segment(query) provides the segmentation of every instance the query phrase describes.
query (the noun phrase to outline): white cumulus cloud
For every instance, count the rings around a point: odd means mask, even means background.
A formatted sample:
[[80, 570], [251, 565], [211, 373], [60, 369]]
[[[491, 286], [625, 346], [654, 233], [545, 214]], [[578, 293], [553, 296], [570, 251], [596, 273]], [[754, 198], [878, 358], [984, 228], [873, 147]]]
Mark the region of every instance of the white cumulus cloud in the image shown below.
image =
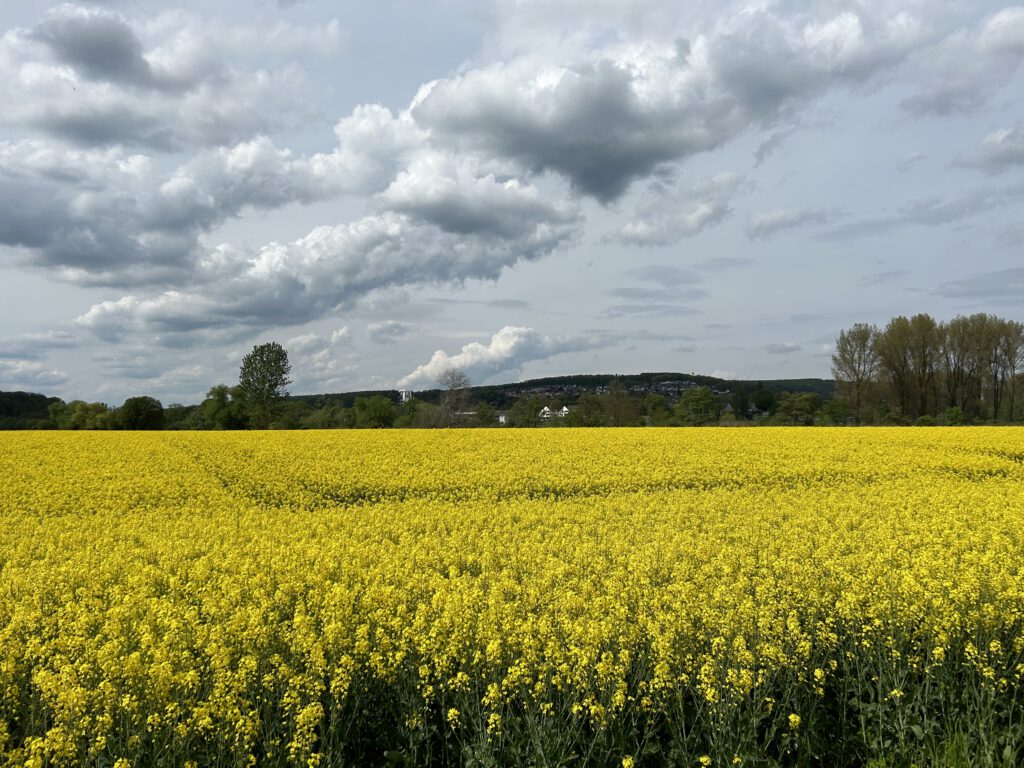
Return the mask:
[[488, 343], [472, 342], [463, 346], [460, 352], [450, 355], [442, 350], [435, 351], [428, 362], [420, 366], [397, 382], [399, 387], [422, 386], [436, 386], [436, 382], [441, 373], [450, 368], [461, 368], [469, 377], [471, 381], [479, 383], [497, 374], [512, 372], [525, 363], [549, 358], [559, 354], [591, 348], [597, 344], [598, 340], [579, 335], [563, 336], [550, 336], [530, 327], [506, 326], [492, 336]]

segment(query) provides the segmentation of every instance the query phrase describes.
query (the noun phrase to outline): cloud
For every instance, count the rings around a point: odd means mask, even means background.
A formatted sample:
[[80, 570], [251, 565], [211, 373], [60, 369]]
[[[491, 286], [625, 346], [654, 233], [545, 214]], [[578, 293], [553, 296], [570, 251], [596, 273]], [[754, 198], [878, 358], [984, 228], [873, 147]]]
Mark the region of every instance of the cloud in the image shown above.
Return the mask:
[[969, 160], [967, 164], [975, 165], [992, 174], [1001, 173], [1015, 166], [1024, 165], [1024, 123], [1019, 123], [1014, 127], [1001, 129], [988, 134], [981, 143], [976, 157]]
[[85, 78], [113, 83], [149, 87], [157, 86], [159, 80], [144, 55], [141, 43], [126, 20], [117, 13], [65, 4], [49, 10], [45, 20], [30, 32], [31, 38], [44, 44], [58, 62], [68, 65]]
[[248, 24], [216, 24], [213, 32], [220, 45], [229, 50], [243, 55], [258, 50], [265, 55], [269, 52], [281, 55], [289, 55], [315, 53], [321, 56], [329, 56], [342, 50], [348, 38], [338, 19], [333, 18], [322, 24], [307, 26], [280, 21], [271, 26]]
[[133, 380], [149, 380], [158, 378], [165, 373], [165, 361], [151, 350], [139, 349], [129, 349], [110, 352], [101, 352], [93, 355], [93, 361], [100, 364], [106, 375], [112, 375]]
[[907, 270], [886, 270], [865, 275], [858, 281], [860, 285], [867, 286], [875, 286], [882, 285], [894, 282], [910, 275]]
[[735, 174], [724, 173], [701, 181], [689, 187], [667, 190], [659, 185], [655, 185], [647, 200], [638, 206], [636, 217], [621, 228], [614, 239], [626, 245], [657, 246], [672, 244], [685, 237], [691, 237], [721, 222], [732, 213], [730, 201], [743, 180]]
[[371, 341], [379, 345], [387, 345], [394, 344], [408, 336], [413, 331], [413, 327], [406, 323], [399, 321], [390, 320], [371, 324], [367, 328], [367, 333]]
[[986, 104], [995, 92], [1009, 82], [1024, 57], [1024, 6], [1010, 6], [984, 18], [972, 28], [961, 27], [952, 31], [938, 44], [920, 52], [915, 65], [923, 84], [915, 94], [902, 102], [903, 108], [916, 115], [937, 115], [942, 116], [973, 113]]
[[708, 297], [708, 292], [699, 286], [701, 278], [696, 272], [671, 265], [653, 264], [627, 271], [624, 275], [652, 285], [640, 286], [621, 286], [607, 290], [606, 294], [623, 302], [608, 307], [603, 313], [604, 317], [613, 318], [630, 316], [639, 317], [664, 317], [694, 314], [696, 310], [682, 303]]
[[[167, 12], [148, 19], [130, 18], [111, 10], [65, 4], [53, 8], [39, 24], [29, 29], [11, 29], [0, 38], [0, 68], [11, 75], [0, 82], [0, 96], [7, 107], [0, 116], [0, 125], [47, 135], [85, 148], [127, 147], [160, 153], [234, 143], [285, 125], [297, 125], [311, 116], [300, 69], [287, 60], [275, 68], [273, 57], [329, 50], [342, 35], [335, 20], [315, 29], [283, 24], [267, 28], [250, 25], [228, 27], [182, 12]], [[262, 59], [249, 65], [243, 61], [259, 49]]]
[[330, 345], [330, 339], [314, 332], [309, 333], [303, 334], [288, 339], [283, 345], [286, 351], [290, 353], [306, 354], [319, 351]]
[[1001, 303], [1020, 303], [1024, 296], [1024, 268], [1012, 268], [973, 274], [941, 284], [932, 293], [948, 298], [994, 301]]
[[674, 303], [653, 303], [642, 302], [638, 303], [629, 303], [612, 305], [605, 309], [603, 316], [607, 318], [636, 317], [663, 318], [687, 316], [699, 314], [700, 310], [685, 305]]
[[481, 168], [471, 158], [456, 158], [431, 151], [414, 159], [377, 198], [387, 209], [416, 216], [454, 234], [487, 233], [497, 238], [518, 238], [543, 220], [555, 225], [571, 225], [579, 219], [578, 206], [568, 202], [552, 202], [542, 198], [538, 189], [515, 178], [503, 179]]
[[924, 153], [918, 152], [914, 152], [905, 156], [898, 162], [897, 167], [900, 173], [907, 173], [914, 167], [928, 158]]
[[289, 355], [289, 360], [292, 366], [293, 390], [309, 392], [326, 387], [336, 387], [349, 380], [359, 369], [359, 365], [351, 346], [351, 332], [347, 326], [343, 326], [328, 334], [310, 332], [293, 337], [284, 342], [284, 346]]
[[58, 386], [67, 382], [69, 378], [68, 374], [62, 371], [48, 368], [40, 362], [29, 360], [0, 360], [0, 389], [13, 390]]
[[556, 337], [545, 335], [532, 328], [511, 326], [505, 326], [492, 336], [487, 345], [475, 342], [464, 345], [459, 353], [451, 356], [442, 350], [435, 351], [430, 360], [399, 380], [396, 384], [404, 389], [415, 385], [426, 386], [436, 386], [437, 379], [442, 372], [453, 367], [462, 369], [473, 382], [481, 382], [499, 374], [509, 374], [515, 372], [525, 363], [549, 358], [560, 354], [588, 349], [600, 344], [599, 340], [577, 335]]
[[796, 352], [801, 349], [800, 345], [794, 343], [785, 342], [781, 343], [774, 343], [766, 345], [763, 349], [772, 354], [788, 354]]
[[30, 360], [38, 359], [51, 350], [74, 348], [79, 342], [74, 335], [65, 331], [44, 331], [46, 332], [27, 333], [12, 337], [0, 339], [0, 358]]
[[1006, 207], [1024, 198], [1024, 184], [1018, 183], [999, 187], [983, 187], [947, 196], [932, 196], [911, 201], [892, 212], [851, 219], [822, 231], [818, 236], [827, 240], [850, 240], [889, 233], [903, 228], [915, 226], [942, 226], [962, 221]]
[[[24, 248], [27, 264], [48, 269], [62, 279], [90, 286], [181, 285], [192, 279], [201, 257], [200, 238], [224, 222], [249, 210], [274, 210], [294, 203], [307, 204], [349, 193], [372, 191], [386, 185], [405, 152], [417, 145], [421, 137], [407, 119], [396, 118], [383, 107], [364, 107], [338, 123], [335, 131], [340, 145], [331, 152], [296, 158], [263, 136], [228, 147], [201, 152], [168, 174], [157, 172], [149, 156], [113, 149], [67, 150], [39, 140], [0, 143], [0, 244]], [[515, 197], [520, 204], [514, 213], [501, 214], [509, 207], [492, 198], [490, 211], [526, 226], [530, 214], [544, 216], [543, 205], [531, 186], [503, 190], [506, 203]], [[476, 183], [477, 192], [488, 182], [460, 177], [459, 183]], [[567, 218], [576, 215], [570, 205], [558, 214]], [[449, 210], [457, 210], [457, 200], [450, 200]]]
[[740, 268], [755, 263], [754, 260], [748, 257], [713, 257], [694, 264], [695, 269], [711, 272], [723, 272], [732, 269]]
[[747, 236], [753, 239], [767, 239], [782, 231], [805, 227], [810, 225], [825, 224], [832, 220], [833, 216], [829, 211], [817, 208], [789, 208], [757, 213], [749, 217], [745, 229]]
[[759, 145], [754, 154], [755, 160], [755, 167], [762, 165], [766, 159], [777, 151], [785, 142], [790, 137], [800, 128], [800, 124], [793, 124], [779, 130], [775, 131], [765, 140]]
[[900, 61], [921, 41], [921, 23], [907, 11], [879, 20], [850, 11], [813, 19], [783, 18], [765, 7], [734, 15], [685, 46], [677, 43], [609, 46], [580, 61], [554, 65], [526, 57], [470, 70], [426, 86], [414, 102], [412, 113], [418, 122], [433, 131], [441, 142], [514, 160], [533, 173], [552, 171], [566, 177], [577, 191], [607, 203], [620, 197], [634, 181], [648, 176], [660, 167], [716, 148], [752, 126], [769, 124], [787, 108], [802, 103], [833, 85], [860, 83]]
[[699, 273], [672, 265], [654, 264], [626, 271], [625, 275], [641, 281], [654, 283], [659, 285], [675, 287], [699, 283], [701, 279]]
[[446, 305], [472, 305], [485, 306], [506, 309], [527, 309], [533, 306], [531, 302], [518, 299], [504, 299], [482, 300], [458, 299], [445, 297], [443, 298], [432, 298], [428, 301], [432, 303]]
[[460, 284], [469, 279], [495, 280], [506, 267], [547, 256], [575, 235], [575, 219], [567, 220], [557, 205], [513, 237], [497, 238], [490, 231], [455, 233], [409, 215], [388, 212], [333, 227], [322, 226], [290, 244], [270, 243], [252, 254], [225, 247], [207, 255], [198, 268], [195, 287], [187, 291], [173, 290], [150, 296], [132, 294], [96, 304], [74, 321], [78, 326], [112, 342], [131, 334], [145, 334], [158, 344], [181, 344], [181, 336], [208, 331], [234, 332], [305, 323], [352, 305], [375, 291], [406, 286]]

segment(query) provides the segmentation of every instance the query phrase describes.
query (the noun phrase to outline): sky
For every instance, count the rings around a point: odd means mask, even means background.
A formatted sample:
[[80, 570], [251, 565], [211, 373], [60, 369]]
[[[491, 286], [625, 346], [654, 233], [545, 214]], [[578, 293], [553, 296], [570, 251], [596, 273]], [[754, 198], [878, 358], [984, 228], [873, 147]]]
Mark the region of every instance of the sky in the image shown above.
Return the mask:
[[277, 340], [290, 353], [294, 394], [434, 386], [444, 368], [460, 366], [476, 385], [576, 373], [688, 372], [744, 379], [830, 377], [831, 344], [844, 327], [927, 311], [940, 320], [980, 311], [1024, 321], [1024, 5], [940, 0], [688, 2], [673, 0], [253, 0], [110, 0], [62, 4], [24, 0], [0, 8], [0, 387], [111, 403], [142, 393], [169, 402], [196, 403], [213, 384], [236, 382], [240, 360], [256, 344]]

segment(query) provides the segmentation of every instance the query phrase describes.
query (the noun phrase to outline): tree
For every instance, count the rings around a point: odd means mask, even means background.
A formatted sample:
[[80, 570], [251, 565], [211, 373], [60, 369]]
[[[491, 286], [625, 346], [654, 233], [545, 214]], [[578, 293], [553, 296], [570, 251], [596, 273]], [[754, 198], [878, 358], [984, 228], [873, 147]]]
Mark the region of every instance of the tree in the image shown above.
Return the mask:
[[619, 379], [614, 379], [609, 385], [602, 399], [603, 410], [606, 421], [609, 426], [635, 426], [638, 420], [638, 409], [636, 403], [623, 382]]
[[837, 396], [851, 406], [857, 424], [861, 424], [868, 399], [868, 395], [878, 371], [878, 355], [876, 347], [877, 328], [868, 324], [858, 323], [851, 328], [840, 332], [832, 358], [832, 372], [837, 384]]
[[160, 401], [147, 395], [127, 398], [119, 409], [117, 416], [121, 428], [129, 430], [155, 430], [162, 429], [165, 424], [165, 415], [163, 407]]
[[643, 401], [643, 409], [646, 422], [649, 426], [664, 426], [669, 423], [672, 415], [666, 399], [663, 395], [656, 393], [651, 393], [646, 396]]
[[937, 411], [940, 340], [939, 326], [931, 316], [926, 313], [920, 313], [910, 318], [911, 355], [914, 387], [916, 396], [911, 415], [915, 418], [923, 414], [933, 413]]
[[676, 414], [682, 424], [699, 426], [718, 421], [718, 408], [714, 394], [710, 388], [701, 386], [688, 388], [680, 398], [676, 406]]
[[447, 418], [449, 424], [454, 423], [458, 413], [463, 412], [467, 409], [468, 403], [470, 380], [466, 373], [461, 368], [451, 367], [444, 370], [438, 377], [438, 384], [442, 390], [441, 401], [441, 407]]
[[762, 413], [773, 413], [777, 404], [774, 394], [762, 384], [760, 382], [757, 388], [753, 394], [752, 399], [753, 406]]
[[476, 413], [476, 423], [482, 427], [496, 427], [498, 424], [498, 412], [493, 406], [486, 402], [482, 402], [477, 406]]
[[248, 423], [244, 405], [237, 386], [233, 388], [223, 383], [212, 387], [196, 412], [195, 419], [199, 428], [224, 430], [233, 429], [244, 429]]
[[605, 423], [604, 408], [602, 401], [596, 394], [585, 392], [579, 396], [575, 408], [571, 409], [565, 420], [565, 425], [573, 427], [587, 427], [600, 426]]
[[889, 410], [907, 414], [912, 410], [913, 390], [913, 358], [910, 322], [904, 315], [893, 318], [877, 336], [876, 343], [880, 374], [895, 396], [895, 406], [890, 405]]
[[822, 405], [822, 401], [819, 395], [813, 392], [804, 392], [802, 393], [782, 393], [779, 398], [778, 405], [774, 419], [779, 423], [809, 426], [814, 424], [816, 416]]
[[268, 427], [282, 400], [288, 393], [286, 387], [293, 381], [289, 378], [290, 366], [286, 350], [277, 342], [270, 342], [255, 346], [243, 359], [240, 371], [238, 390], [248, 412], [252, 426], [264, 429]]
[[389, 428], [393, 426], [395, 421], [395, 413], [392, 401], [381, 395], [375, 395], [370, 397], [357, 397], [354, 402], [355, 424], [356, 428]]
[[1015, 404], [1016, 382], [1018, 373], [1024, 365], [1024, 324], [1016, 321], [1005, 321], [1000, 336], [998, 353], [1003, 376], [1009, 389], [1008, 396], [1009, 400], [1008, 421], [1015, 421]]

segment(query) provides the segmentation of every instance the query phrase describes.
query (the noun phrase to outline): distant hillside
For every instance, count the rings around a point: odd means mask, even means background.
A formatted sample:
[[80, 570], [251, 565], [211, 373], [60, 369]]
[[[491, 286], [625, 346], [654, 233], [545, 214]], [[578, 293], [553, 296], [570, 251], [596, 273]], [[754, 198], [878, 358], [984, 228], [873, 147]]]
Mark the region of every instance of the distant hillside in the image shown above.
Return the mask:
[[0, 392], [0, 429], [28, 429], [53, 428], [54, 424], [49, 419], [48, 408], [51, 403], [60, 402], [59, 398], [45, 396], [41, 394], [17, 391], [15, 392]]
[[[506, 408], [521, 396], [537, 396], [549, 398], [574, 399], [585, 393], [601, 394], [614, 381], [618, 381], [630, 392], [641, 395], [657, 393], [674, 400], [685, 389], [696, 386], [706, 386], [720, 393], [756, 392], [761, 386], [776, 395], [782, 392], [814, 392], [825, 398], [833, 397], [834, 381], [826, 379], [727, 380], [690, 373], [651, 372], [631, 375], [601, 374], [570, 375], [535, 379], [515, 383], [470, 387], [471, 400], [484, 401], [498, 408]], [[396, 402], [400, 399], [398, 390], [383, 390], [374, 392], [352, 392], [294, 396], [290, 398], [319, 407], [330, 403], [351, 407], [357, 396], [383, 395]], [[435, 388], [415, 391], [416, 398], [428, 402], [439, 402], [441, 391]]]

